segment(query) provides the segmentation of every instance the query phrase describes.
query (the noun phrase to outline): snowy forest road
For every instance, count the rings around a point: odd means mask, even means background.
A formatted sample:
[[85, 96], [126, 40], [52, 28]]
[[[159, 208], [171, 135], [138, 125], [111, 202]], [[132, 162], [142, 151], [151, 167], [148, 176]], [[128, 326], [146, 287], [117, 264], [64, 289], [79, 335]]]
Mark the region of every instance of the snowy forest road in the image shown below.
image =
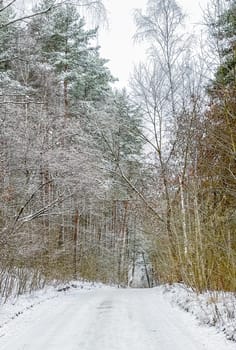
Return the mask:
[[0, 338], [0, 350], [7, 350], [89, 350], [231, 350], [235, 349], [235, 344], [226, 341], [222, 335], [218, 334], [214, 330], [207, 327], [200, 327], [191, 315], [170, 304], [158, 288], [150, 289], [127, 289], [103, 288], [90, 291], [76, 291], [63, 294], [56, 298], [37, 305], [10, 322], [5, 332]]

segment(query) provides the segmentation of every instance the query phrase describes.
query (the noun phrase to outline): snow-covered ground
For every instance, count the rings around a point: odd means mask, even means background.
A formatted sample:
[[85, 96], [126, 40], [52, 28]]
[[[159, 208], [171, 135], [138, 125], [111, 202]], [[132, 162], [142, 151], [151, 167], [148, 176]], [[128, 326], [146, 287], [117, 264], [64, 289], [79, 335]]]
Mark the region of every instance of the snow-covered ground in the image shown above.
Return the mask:
[[84, 290], [88, 291], [93, 289], [102, 288], [108, 288], [104, 284], [96, 282], [76, 281], [71, 281], [70, 283], [64, 284], [57, 283], [53, 286], [47, 286], [42, 289], [28, 293], [18, 296], [13, 296], [7, 299], [7, 303], [5, 300], [0, 298], [0, 337], [3, 336], [2, 331], [1, 331], [8, 323], [22, 315], [28, 310], [32, 309], [36, 306], [46, 301], [60, 298], [62, 294], [66, 293], [71, 294], [80, 290]]
[[[3, 315], [9, 313], [9, 302], [2, 308], [0, 314], [0, 324], [4, 326], [0, 327], [0, 350], [51, 350], [55, 349], [72, 350], [158, 350], [235, 350], [235, 343], [226, 340], [223, 334], [217, 333], [216, 329], [204, 326], [200, 326], [192, 315], [171, 304], [168, 299], [163, 293], [163, 289], [159, 287], [151, 289], [121, 289], [105, 287], [98, 288], [88, 285], [82, 289], [73, 287], [65, 291], [58, 292], [53, 290], [45, 292], [43, 302], [41, 297], [25, 296], [25, 304], [23, 312], [3, 325]], [[13, 308], [17, 306], [16, 310], [24, 305], [22, 297]]]
[[[236, 342], [236, 294], [223, 292], [207, 292], [200, 294], [195, 293], [189, 288], [181, 284], [176, 284], [168, 286], [168, 285], [162, 287], [163, 291], [169, 300], [174, 304], [176, 304], [186, 311], [189, 312], [195, 316], [201, 324], [213, 326], [218, 330], [224, 333], [228, 339]], [[236, 350], [236, 343], [235, 348]]]

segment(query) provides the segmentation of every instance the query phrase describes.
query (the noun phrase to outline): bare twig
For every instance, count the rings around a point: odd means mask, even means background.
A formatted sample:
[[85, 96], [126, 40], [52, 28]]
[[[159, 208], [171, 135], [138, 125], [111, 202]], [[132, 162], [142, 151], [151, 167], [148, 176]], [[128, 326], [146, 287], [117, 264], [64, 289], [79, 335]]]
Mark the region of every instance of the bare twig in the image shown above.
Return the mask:
[[46, 14], [52, 10], [53, 6], [51, 6], [45, 10], [28, 15], [20, 17], [17, 18], [10, 21], [6, 23], [1, 25], [0, 28], [1, 29], [8, 27], [8, 26], [20, 21], [22, 21], [28, 19], [45, 14]]
[[1, 8], [0, 9], [0, 13], [7, 9], [8, 8], [17, 1], [15, 0], [10, 1], [6, 6], [5, 6]]

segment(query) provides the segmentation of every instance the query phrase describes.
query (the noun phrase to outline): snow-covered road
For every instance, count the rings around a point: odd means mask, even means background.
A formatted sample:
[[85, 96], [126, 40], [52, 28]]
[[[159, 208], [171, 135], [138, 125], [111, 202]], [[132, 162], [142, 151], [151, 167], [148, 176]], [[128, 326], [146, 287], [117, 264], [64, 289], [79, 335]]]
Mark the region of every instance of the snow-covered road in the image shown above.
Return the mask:
[[7, 350], [85, 350], [231, 350], [236, 349], [235, 343], [228, 342], [212, 328], [200, 327], [192, 316], [169, 303], [158, 288], [150, 289], [127, 289], [103, 288], [98, 290], [86, 291], [79, 291], [63, 294], [56, 298], [44, 302], [27, 311], [1, 329], [0, 336], [0, 350]]

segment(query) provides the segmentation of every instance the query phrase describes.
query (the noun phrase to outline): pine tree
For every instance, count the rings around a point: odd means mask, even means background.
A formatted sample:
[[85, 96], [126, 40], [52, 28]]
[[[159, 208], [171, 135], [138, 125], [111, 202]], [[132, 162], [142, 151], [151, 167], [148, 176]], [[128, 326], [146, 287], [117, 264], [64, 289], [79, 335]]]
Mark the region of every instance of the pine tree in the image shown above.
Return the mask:
[[[98, 100], [104, 96], [109, 89], [109, 84], [113, 79], [109, 71], [105, 66], [107, 61], [99, 57], [99, 49], [95, 44], [97, 29], [85, 30], [85, 21], [77, 12], [76, 7], [72, 5], [66, 4], [51, 10], [52, 11], [41, 18], [34, 19], [30, 24], [30, 29], [31, 35], [34, 39], [41, 55], [39, 58], [42, 64], [46, 65], [52, 69], [56, 77], [58, 88], [62, 91], [64, 103], [65, 115], [69, 115], [69, 110], [77, 100], [85, 101]], [[42, 7], [48, 6], [48, 1], [43, 1]]]
[[[15, 18], [15, 13], [11, 8], [7, 8], [0, 12], [0, 84], [1, 94], [23, 93], [22, 88], [16, 78], [14, 71], [14, 65], [17, 60], [19, 60], [18, 49], [19, 40], [20, 36], [20, 29], [17, 24], [13, 24], [6, 27], [4, 25]], [[3, 1], [0, 5], [0, 11], [3, 7]]]
[[227, 85], [236, 86], [236, 38], [235, 40], [236, 32], [236, 5], [234, 1], [232, 1], [229, 6], [224, 12], [216, 21], [216, 22], [211, 24], [215, 38], [217, 39], [220, 44], [220, 54], [222, 63], [220, 65], [217, 69], [215, 76], [215, 79], [213, 84], [216, 88], [220, 88]]

